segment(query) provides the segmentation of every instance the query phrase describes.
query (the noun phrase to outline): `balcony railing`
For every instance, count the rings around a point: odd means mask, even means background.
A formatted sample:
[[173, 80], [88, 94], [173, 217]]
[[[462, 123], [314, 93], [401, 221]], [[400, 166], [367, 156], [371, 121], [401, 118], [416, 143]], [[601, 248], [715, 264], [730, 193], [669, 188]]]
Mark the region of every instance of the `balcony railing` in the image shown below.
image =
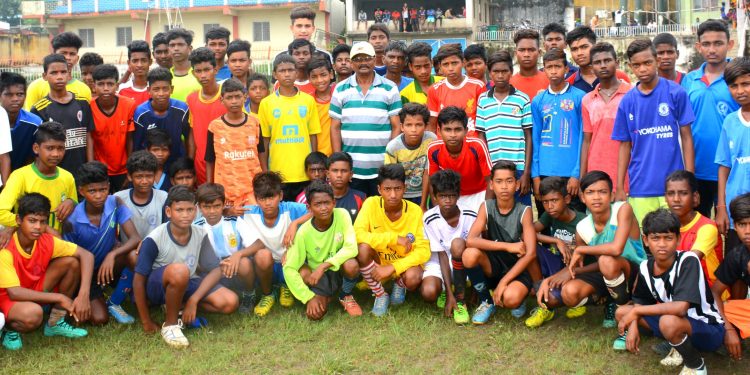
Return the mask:
[[[607, 38], [627, 37], [638, 36], [654, 36], [660, 33], [670, 33], [676, 35], [690, 35], [695, 33], [696, 26], [680, 24], [669, 24], [669, 25], [609, 27], [602, 27], [594, 29], [598, 37]], [[475, 34], [475, 41], [512, 41], [514, 35], [519, 29], [505, 29], [499, 25], [482, 26], [479, 31]], [[537, 29], [537, 30], [541, 35], [541, 29]]]

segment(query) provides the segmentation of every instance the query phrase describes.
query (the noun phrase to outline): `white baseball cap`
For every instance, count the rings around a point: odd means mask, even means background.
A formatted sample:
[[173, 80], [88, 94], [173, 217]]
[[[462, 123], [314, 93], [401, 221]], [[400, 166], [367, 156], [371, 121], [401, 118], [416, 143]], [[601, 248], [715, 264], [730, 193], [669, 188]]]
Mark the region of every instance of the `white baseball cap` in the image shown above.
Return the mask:
[[373, 57], [375, 56], [375, 51], [373, 46], [368, 42], [358, 42], [353, 45], [350, 54], [352, 58], [360, 54], [362, 54]]

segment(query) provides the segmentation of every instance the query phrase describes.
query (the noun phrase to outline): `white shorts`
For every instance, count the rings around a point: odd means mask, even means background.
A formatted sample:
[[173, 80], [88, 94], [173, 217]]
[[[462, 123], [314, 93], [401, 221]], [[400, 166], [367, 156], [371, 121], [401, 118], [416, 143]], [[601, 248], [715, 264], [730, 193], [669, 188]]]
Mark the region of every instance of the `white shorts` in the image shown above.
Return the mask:
[[[428, 277], [438, 277], [441, 281], [441, 287], [443, 284], [443, 280], [441, 268], [439, 260], [439, 256], [437, 252], [432, 252], [429, 260], [424, 264], [423, 275], [423, 280]], [[450, 255], [448, 255], [449, 262], [449, 266], [453, 267], [450, 262]]]
[[478, 212], [481, 205], [486, 199], [486, 192], [482, 191], [471, 195], [463, 195], [459, 197], [458, 201], [458, 205], [462, 206], [475, 212]]

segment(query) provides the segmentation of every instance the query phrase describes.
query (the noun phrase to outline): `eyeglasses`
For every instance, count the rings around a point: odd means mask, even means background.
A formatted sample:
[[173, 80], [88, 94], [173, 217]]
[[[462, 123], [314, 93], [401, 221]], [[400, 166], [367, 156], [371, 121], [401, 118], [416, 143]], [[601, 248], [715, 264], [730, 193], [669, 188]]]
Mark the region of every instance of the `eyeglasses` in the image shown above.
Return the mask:
[[369, 62], [373, 60], [375, 58], [371, 56], [358, 56], [353, 58], [352, 57], [351, 61], [356, 63]]

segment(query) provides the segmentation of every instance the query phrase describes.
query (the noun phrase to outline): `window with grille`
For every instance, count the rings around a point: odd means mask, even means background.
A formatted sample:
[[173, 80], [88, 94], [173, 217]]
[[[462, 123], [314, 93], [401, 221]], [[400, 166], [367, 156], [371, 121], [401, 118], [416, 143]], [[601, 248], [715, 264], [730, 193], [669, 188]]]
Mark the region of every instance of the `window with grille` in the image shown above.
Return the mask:
[[216, 28], [220, 26], [221, 25], [216, 23], [212, 23], [210, 24], [204, 24], [203, 27], [203, 33], [204, 35], [210, 30], [213, 28]]
[[118, 27], [116, 30], [116, 36], [117, 46], [127, 46], [132, 40], [132, 27]]
[[87, 48], [92, 48], [95, 46], [94, 41], [94, 29], [79, 29], [78, 32], [79, 37], [80, 37], [83, 42], [82, 47]]
[[253, 22], [253, 41], [256, 42], [270, 41], [270, 22]]

